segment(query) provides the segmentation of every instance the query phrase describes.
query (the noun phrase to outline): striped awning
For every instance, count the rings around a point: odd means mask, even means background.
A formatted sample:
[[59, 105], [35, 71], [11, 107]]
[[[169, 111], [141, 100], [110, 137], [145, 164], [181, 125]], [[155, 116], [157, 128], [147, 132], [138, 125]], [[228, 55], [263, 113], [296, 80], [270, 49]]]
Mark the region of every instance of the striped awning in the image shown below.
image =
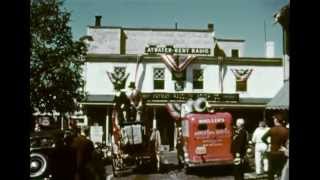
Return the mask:
[[288, 110], [289, 108], [289, 81], [285, 82], [283, 86], [271, 101], [266, 105], [266, 109], [281, 110]]

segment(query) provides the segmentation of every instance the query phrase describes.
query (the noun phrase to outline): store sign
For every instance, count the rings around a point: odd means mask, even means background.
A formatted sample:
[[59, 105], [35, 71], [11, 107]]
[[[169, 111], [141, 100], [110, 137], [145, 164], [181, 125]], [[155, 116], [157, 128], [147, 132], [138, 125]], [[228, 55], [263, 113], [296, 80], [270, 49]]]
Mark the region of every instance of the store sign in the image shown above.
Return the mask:
[[148, 102], [171, 101], [169, 102], [180, 101], [185, 101], [191, 98], [192, 99], [196, 99], [202, 97], [207, 99], [207, 101], [213, 101], [218, 102], [222, 101], [237, 102], [239, 101], [239, 94], [226, 94], [206, 93], [143, 93], [142, 95], [144, 99]]
[[90, 139], [94, 142], [98, 142], [102, 143], [103, 131], [103, 127], [101, 126], [91, 126], [90, 129]]
[[145, 48], [145, 53], [150, 54], [200, 54], [209, 55], [211, 51], [211, 49], [209, 48], [175, 48], [171, 46], [162, 47], [150, 46]]

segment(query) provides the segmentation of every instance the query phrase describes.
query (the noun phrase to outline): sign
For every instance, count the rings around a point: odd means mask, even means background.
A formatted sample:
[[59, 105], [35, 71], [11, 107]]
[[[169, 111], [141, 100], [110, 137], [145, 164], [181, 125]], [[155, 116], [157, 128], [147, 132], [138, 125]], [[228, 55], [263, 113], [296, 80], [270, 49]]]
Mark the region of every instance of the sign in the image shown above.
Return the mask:
[[102, 143], [103, 129], [103, 127], [101, 126], [91, 126], [90, 129], [90, 138], [94, 143], [98, 142]]
[[41, 116], [43, 117], [39, 117], [39, 124], [43, 126], [50, 126], [51, 122], [50, 124], [50, 117], [48, 116]]
[[153, 102], [166, 101], [164, 102], [173, 101], [185, 101], [189, 99], [196, 99], [202, 97], [207, 99], [207, 101], [212, 101], [219, 102], [223, 101], [238, 102], [239, 100], [239, 94], [224, 94], [206, 93], [142, 93], [143, 98], [148, 102]]
[[173, 46], [159, 47], [154, 46], [150, 46], [145, 48], [145, 53], [150, 54], [202, 54], [209, 55], [211, 53], [211, 49], [209, 48], [174, 48]]

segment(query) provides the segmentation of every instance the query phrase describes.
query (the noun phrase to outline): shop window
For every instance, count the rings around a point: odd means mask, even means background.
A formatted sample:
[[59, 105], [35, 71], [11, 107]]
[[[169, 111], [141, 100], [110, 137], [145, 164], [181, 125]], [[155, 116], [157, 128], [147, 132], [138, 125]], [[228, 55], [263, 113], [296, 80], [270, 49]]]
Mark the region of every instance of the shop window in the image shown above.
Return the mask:
[[247, 80], [243, 80], [239, 81], [237, 79], [236, 84], [236, 91], [245, 92], [247, 91]]
[[126, 68], [124, 67], [114, 67], [114, 73], [119, 77], [124, 76], [126, 71]]
[[231, 52], [232, 57], [236, 58], [239, 57], [239, 50], [237, 49], [232, 49]]
[[203, 70], [201, 69], [194, 69], [193, 72], [193, 89], [203, 89]]
[[165, 69], [163, 68], [154, 68], [153, 73], [153, 78], [154, 80], [153, 85], [155, 90], [160, 90], [164, 89], [165, 77]]

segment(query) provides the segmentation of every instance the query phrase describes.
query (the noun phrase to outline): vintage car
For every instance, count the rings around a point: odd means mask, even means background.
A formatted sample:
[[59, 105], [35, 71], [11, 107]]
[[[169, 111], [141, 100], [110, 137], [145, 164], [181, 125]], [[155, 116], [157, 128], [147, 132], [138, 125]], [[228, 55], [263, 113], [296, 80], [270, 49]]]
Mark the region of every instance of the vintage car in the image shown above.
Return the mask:
[[56, 137], [59, 137], [58, 134], [62, 134], [66, 132], [64, 132], [59, 130], [49, 130], [47, 131], [35, 132], [30, 135], [30, 178], [32, 179], [45, 178], [50, 178], [51, 174], [50, 170], [51, 156], [53, 151], [55, 147]]

